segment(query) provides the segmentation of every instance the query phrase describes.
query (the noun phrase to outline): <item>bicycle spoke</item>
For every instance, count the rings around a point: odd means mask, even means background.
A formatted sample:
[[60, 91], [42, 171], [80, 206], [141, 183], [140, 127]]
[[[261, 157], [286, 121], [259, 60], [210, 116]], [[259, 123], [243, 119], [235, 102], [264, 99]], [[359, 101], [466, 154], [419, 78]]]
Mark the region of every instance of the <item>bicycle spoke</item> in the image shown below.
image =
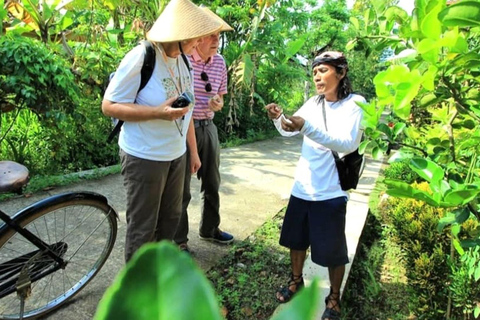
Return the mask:
[[80, 249], [90, 238], [95, 232], [103, 223], [107, 218], [106, 216], [88, 236], [78, 247], [74, 252], [68, 261], [70, 261]]
[[91, 211], [89, 215], [89, 216], [84, 217], [84, 218], [80, 223], [76, 225], [77, 226], [73, 229], [61, 239], [59, 240], [62, 241], [68, 237], [82, 225], [83, 225], [83, 224], [93, 213], [93, 211]]

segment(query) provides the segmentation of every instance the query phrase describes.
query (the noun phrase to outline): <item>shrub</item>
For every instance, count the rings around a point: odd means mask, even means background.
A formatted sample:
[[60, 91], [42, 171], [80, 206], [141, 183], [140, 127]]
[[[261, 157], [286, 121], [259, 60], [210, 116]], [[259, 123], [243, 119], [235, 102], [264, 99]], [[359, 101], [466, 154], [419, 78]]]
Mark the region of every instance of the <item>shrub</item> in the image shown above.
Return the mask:
[[[449, 287], [452, 292], [452, 297], [453, 307], [457, 309], [459, 314], [464, 314], [466, 319], [472, 319], [477, 318], [480, 311], [480, 247], [478, 247], [468, 249], [462, 256], [459, 262], [453, 261], [450, 260], [451, 270], [450, 283]], [[474, 318], [470, 317], [475, 313]]]
[[74, 77], [65, 60], [59, 56], [54, 54], [42, 43], [26, 37], [16, 37], [5, 36], [0, 39], [0, 104], [2, 108], [7, 105], [17, 108], [28, 108], [44, 119], [52, 119], [51, 124], [55, 124], [57, 112], [74, 112], [78, 99], [78, 88], [74, 81]]
[[[445, 279], [449, 278], [450, 270], [445, 261], [450, 251], [450, 239], [446, 229], [441, 233], [437, 231], [437, 223], [445, 214], [444, 210], [426, 205], [425, 203], [414, 199], [395, 198], [391, 197], [381, 204], [380, 212], [382, 219], [391, 229], [391, 236], [401, 247], [405, 253], [406, 272], [410, 293], [410, 309], [418, 315], [420, 319], [438, 319], [445, 313], [448, 302], [448, 288], [445, 284]], [[428, 184], [422, 183], [415, 186], [420, 189], [428, 190]]]
[[417, 173], [412, 170], [409, 166], [410, 159], [403, 159], [403, 160], [391, 163], [384, 171], [384, 177], [387, 179], [392, 179], [401, 180], [409, 184], [418, 181], [419, 177]]

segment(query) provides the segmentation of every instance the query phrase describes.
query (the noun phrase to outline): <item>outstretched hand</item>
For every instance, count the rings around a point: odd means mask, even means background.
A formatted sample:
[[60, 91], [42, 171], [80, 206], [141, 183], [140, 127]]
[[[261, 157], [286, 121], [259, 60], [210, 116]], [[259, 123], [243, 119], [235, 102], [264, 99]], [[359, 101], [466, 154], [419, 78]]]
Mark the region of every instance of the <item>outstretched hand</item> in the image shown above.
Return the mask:
[[266, 104], [265, 108], [267, 111], [267, 112], [269, 119], [278, 119], [281, 115], [283, 112], [283, 111], [278, 105], [274, 103], [271, 103], [267, 105]]
[[284, 115], [281, 120], [282, 129], [289, 132], [300, 131], [304, 125], [306, 121], [302, 118], [298, 116], [286, 116]]

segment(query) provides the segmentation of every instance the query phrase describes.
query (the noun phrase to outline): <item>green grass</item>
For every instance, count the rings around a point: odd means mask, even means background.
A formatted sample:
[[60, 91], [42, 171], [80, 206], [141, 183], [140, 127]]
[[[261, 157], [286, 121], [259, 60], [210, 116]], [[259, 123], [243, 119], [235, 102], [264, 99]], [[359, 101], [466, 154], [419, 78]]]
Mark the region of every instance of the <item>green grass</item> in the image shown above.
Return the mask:
[[342, 319], [356, 319], [373, 320], [377, 319], [388, 320], [403, 320], [411, 318], [408, 307], [408, 293], [402, 251], [390, 237], [388, 231], [379, 218], [377, 208], [384, 190], [382, 172], [369, 199], [369, 206], [370, 210], [357, 250], [347, 283], [342, 298]]
[[212, 283], [224, 309], [228, 320], [258, 320], [269, 319], [278, 305], [274, 295], [278, 287], [284, 285], [290, 274], [290, 266], [289, 251], [278, 244], [281, 224], [283, 220], [283, 210], [263, 225], [252, 235], [247, 239], [233, 246], [225, 256], [211, 269], [207, 273], [207, 277]]

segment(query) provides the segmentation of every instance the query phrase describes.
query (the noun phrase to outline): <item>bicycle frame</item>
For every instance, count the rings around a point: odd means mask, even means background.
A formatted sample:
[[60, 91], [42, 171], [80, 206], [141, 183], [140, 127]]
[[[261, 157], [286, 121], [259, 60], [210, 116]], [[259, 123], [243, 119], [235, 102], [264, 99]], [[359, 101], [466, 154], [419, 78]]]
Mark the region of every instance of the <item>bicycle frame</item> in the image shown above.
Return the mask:
[[[56, 262], [55, 265], [47, 270], [41, 270], [35, 274], [31, 279], [32, 282], [42, 278], [56, 271], [61, 268], [65, 268], [67, 262], [56, 252], [66, 249], [65, 244], [59, 243], [49, 246], [31, 232], [19, 224], [30, 215], [41, 209], [53, 207], [67, 200], [87, 199], [100, 201], [108, 203], [107, 199], [102, 195], [90, 192], [73, 192], [53, 196], [40, 201], [29, 206], [18, 212], [12, 218], [0, 209], [0, 219], [6, 223], [0, 227], [0, 246], [2, 246], [4, 241], [7, 236], [8, 232], [16, 231], [31, 243], [35, 245], [40, 250], [34, 251], [23, 257], [18, 257], [13, 260], [20, 259], [31, 258], [40, 252], [47, 254]], [[13, 292], [15, 290], [4, 291], [11, 283], [0, 283], [0, 298]], [[0, 264], [0, 275], [16, 271], [10, 269], [8, 262]], [[114, 215], [118, 220], [118, 215], [114, 210], [110, 210]]]

